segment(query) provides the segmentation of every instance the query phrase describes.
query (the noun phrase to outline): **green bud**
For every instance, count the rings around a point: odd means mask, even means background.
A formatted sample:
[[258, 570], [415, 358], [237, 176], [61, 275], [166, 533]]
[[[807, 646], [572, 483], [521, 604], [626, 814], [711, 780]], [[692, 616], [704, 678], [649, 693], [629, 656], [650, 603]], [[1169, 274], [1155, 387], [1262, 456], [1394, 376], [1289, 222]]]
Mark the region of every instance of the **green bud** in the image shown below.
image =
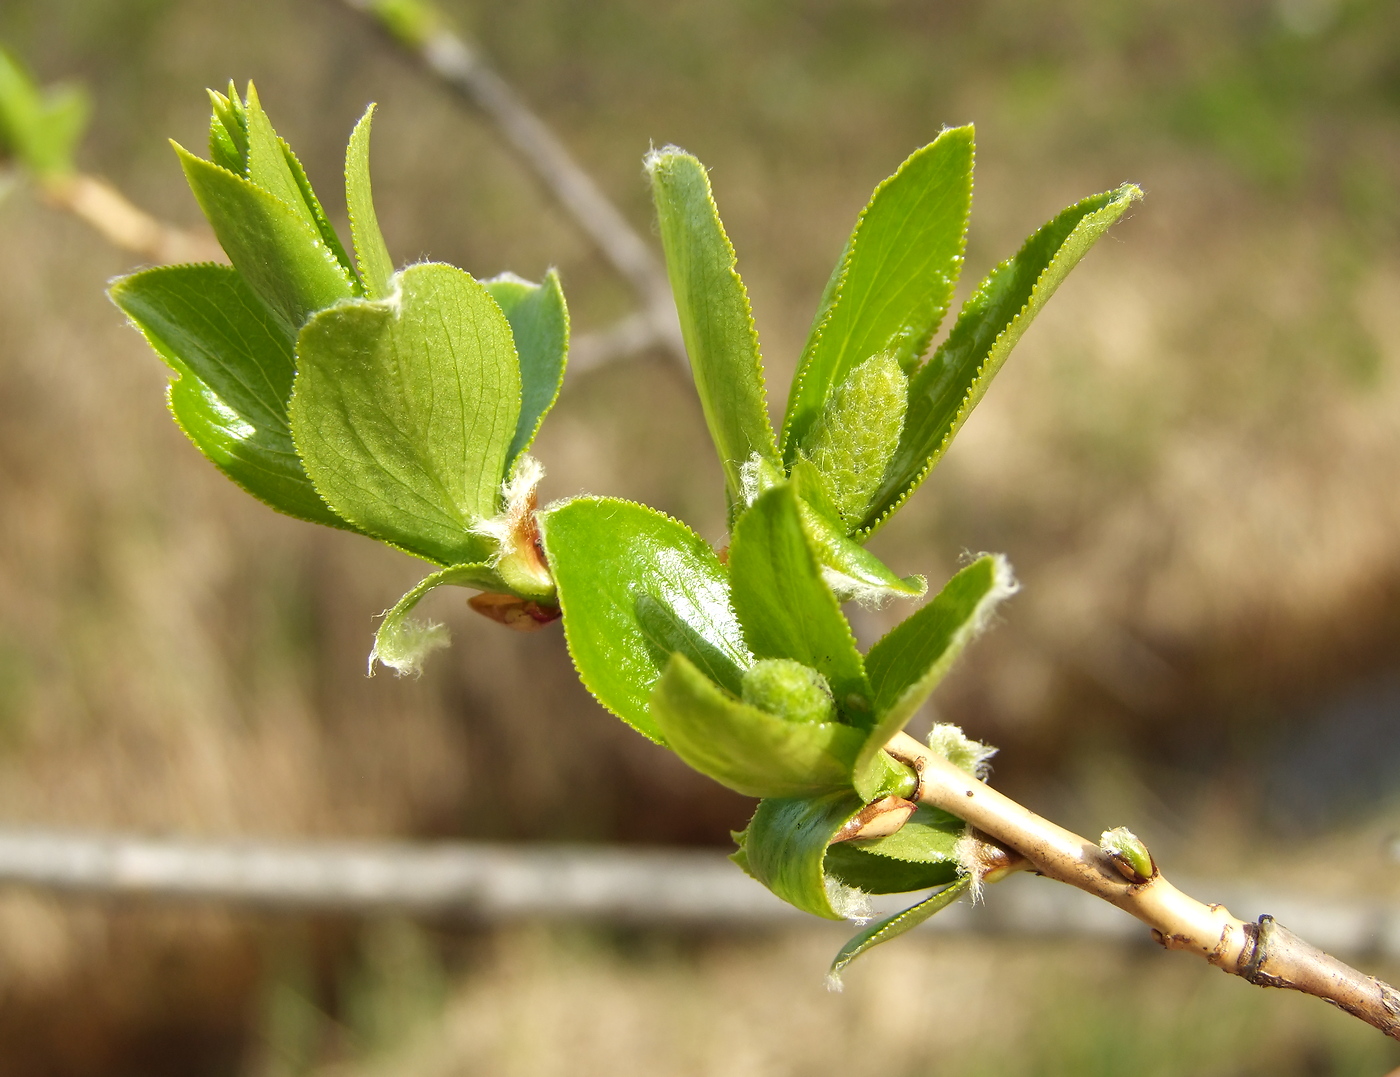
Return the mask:
[[859, 364], [833, 392], [803, 443], [802, 452], [821, 475], [830, 498], [850, 529], [859, 526], [884, 477], [885, 470], [899, 443], [907, 407], [908, 379], [893, 355], [884, 352]]
[[422, 47], [434, 33], [441, 28], [441, 16], [434, 6], [424, 0], [372, 0], [371, 10], [389, 32], [403, 44], [412, 47]]
[[1133, 883], [1144, 883], [1156, 875], [1155, 863], [1144, 843], [1125, 827], [1119, 827], [1102, 833], [1099, 847], [1112, 858], [1121, 873]]
[[742, 684], [742, 701], [759, 709], [793, 722], [827, 722], [836, 720], [836, 708], [830, 689], [824, 677], [813, 669], [791, 659], [765, 659], [758, 661], [744, 673]]

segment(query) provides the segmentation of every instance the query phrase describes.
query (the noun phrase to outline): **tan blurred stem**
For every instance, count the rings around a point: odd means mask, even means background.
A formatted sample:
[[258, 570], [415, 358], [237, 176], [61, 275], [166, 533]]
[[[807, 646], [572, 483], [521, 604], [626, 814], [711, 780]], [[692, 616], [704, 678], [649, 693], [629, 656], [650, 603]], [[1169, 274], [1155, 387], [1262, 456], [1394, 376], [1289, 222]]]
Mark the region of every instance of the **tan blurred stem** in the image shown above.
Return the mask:
[[1267, 915], [1254, 924], [1238, 920], [1223, 905], [1202, 903], [1178, 890], [1157, 871], [1144, 881], [1132, 882], [1098, 845], [1039, 816], [939, 756], [915, 739], [901, 732], [887, 745], [891, 755], [915, 768], [921, 778], [917, 799], [958, 816], [1026, 859], [1037, 873], [1085, 890], [1131, 914], [1152, 928], [1153, 938], [1166, 948], [1193, 952], [1225, 971], [1255, 984], [1296, 990], [1331, 1003], [1400, 1040], [1400, 996], [1391, 986], [1358, 971], [1298, 938]]
[[431, 4], [416, 4], [421, 24], [408, 31], [385, 14], [386, 6], [373, 0], [343, 0], [348, 6], [369, 16], [424, 67], [475, 107], [494, 127], [619, 274], [632, 286], [642, 304], [642, 312], [592, 340], [591, 365], [635, 353], [643, 333], [647, 344], [659, 344], [689, 368], [665, 269], [651, 248], [581, 166], [554, 132], [532, 111], [515, 89], [493, 70], [469, 44], [449, 28]]
[[103, 180], [86, 174], [78, 173], [45, 181], [40, 188], [43, 197], [52, 206], [70, 212], [91, 226], [116, 247], [158, 264], [189, 262], [227, 261], [225, 255], [213, 237], [186, 231], [158, 220], [131, 202], [119, 191]]

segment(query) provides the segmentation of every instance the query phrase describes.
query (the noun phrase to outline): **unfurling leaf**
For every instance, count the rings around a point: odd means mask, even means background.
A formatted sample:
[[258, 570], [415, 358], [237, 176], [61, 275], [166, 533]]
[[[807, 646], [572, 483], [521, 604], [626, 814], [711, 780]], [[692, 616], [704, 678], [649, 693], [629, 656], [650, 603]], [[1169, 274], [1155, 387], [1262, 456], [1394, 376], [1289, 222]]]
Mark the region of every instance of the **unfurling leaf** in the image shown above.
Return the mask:
[[505, 274], [482, 283], [501, 308], [511, 326], [520, 364], [522, 402], [516, 430], [507, 454], [507, 468], [531, 445], [549, 411], [557, 399], [563, 382], [569, 338], [569, 318], [557, 272], [550, 270], [541, 284], [534, 284], [512, 274]]
[[654, 741], [665, 739], [650, 712], [652, 692], [672, 654], [680, 653], [708, 679], [738, 697], [743, 673], [753, 660], [731, 606], [725, 569], [706, 542], [684, 525], [642, 505], [610, 498], [580, 498], [538, 513], [543, 544], [558, 591], [569, 650], [582, 681], [603, 706]]
[[168, 393], [176, 421], [206, 457], [244, 489], [277, 510], [315, 523], [348, 528], [320, 498], [295, 452], [287, 414], [295, 370], [292, 333], [250, 290], [234, 268], [216, 265], [157, 267], [118, 280], [109, 291], [113, 300], [178, 375]]
[[764, 458], [776, 458], [777, 450], [767, 410], [761, 357], [747, 294], [737, 270], [735, 253], [722, 226], [704, 166], [694, 157], [673, 146], [649, 154], [646, 160], [659, 220], [660, 233], [685, 344], [706, 420], [726, 476], [731, 501], [738, 502], [741, 492], [740, 468], [755, 453]]
[[480, 284], [455, 267], [431, 263], [411, 266], [394, 277], [395, 292], [387, 299], [350, 301], [317, 314], [298, 335], [298, 373], [289, 411], [297, 448], [318, 491], [337, 513], [367, 533], [441, 565], [480, 563], [494, 552], [492, 542], [475, 529], [498, 512], [506, 453], [515, 431], [520, 404], [520, 376], [509, 324], [495, 302]]
[[824, 864], [829, 844], [864, 805], [849, 790], [815, 797], [763, 799], [745, 831], [735, 837], [741, 846], [732, 858], [779, 897], [805, 911], [831, 920], [868, 916], [868, 905], [862, 893], [827, 875]]
[[375, 642], [368, 660], [368, 672], [372, 676], [377, 662], [394, 669], [399, 675], [418, 674], [428, 654], [449, 645], [450, 637], [445, 626], [413, 618], [412, 613], [419, 602], [432, 590], [442, 585], [455, 585], [492, 590], [502, 587], [499, 578], [487, 564], [453, 566], [426, 578], [404, 596], [385, 615], [376, 633]]
[[650, 716], [666, 742], [688, 765], [741, 794], [763, 797], [805, 796], [849, 788], [853, 762], [864, 738], [859, 730], [834, 721], [795, 720], [774, 714], [733, 697], [700, 672], [683, 653], [672, 656], [651, 697]]
[[964, 878], [945, 887], [918, 904], [871, 925], [852, 937], [836, 956], [829, 970], [827, 980], [829, 987], [838, 990], [841, 986], [841, 974], [851, 962], [875, 946], [899, 936], [928, 920], [931, 916], [952, 904], [967, 891], [971, 883], [970, 878]]
[[783, 428], [782, 449], [790, 466], [833, 392], [854, 367], [876, 354], [890, 353], [906, 372], [915, 369], [948, 307], [960, 271], [972, 187], [973, 131], [970, 126], [945, 131], [933, 142], [914, 153], [878, 187], [862, 213], [823, 296], [793, 384]]
[[852, 632], [824, 578], [799, 514], [797, 495], [789, 483], [764, 492], [738, 520], [728, 556], [734, 607], [749, 647], [757, 658], [790, 658], [818, 671], [831, 687], [839, 711], [855, 725], [869, 722], [871, 691]]
[[370, 105], [353, 130], [347, 147], [345, 165], [345, 182], [347, 206], [358, 271], [368, 298], [379, 299], [387, 297], [391, 291], [391, 280], [394, 270], [393, 262], [381, 232], [373, 200], [369, 160], [371, 129], [375, 106]]
[[857, 763], [855, 783], [862, 795], [872, 795], [879, 772], [876, 762], [886, 743], [901, 730], [942, 679], [964, 647], [982, 630], [997, 605], [1018, 589], [1009, 565], [1002, 556], [986, 555], [960, 571], [932, 601], [896, 627], [871, 648], [865, 660], [874, 696], [875, 717], [872, 731]]
[[862, 529], [867, 536], [884, 523], [929, 473], [980, 399], [1021, 335], [1077, 262], [1142, 193], [1139, 188], [1129, 183], [1113, 191], [1092, 196], [1066, 209], [1030, 237], [1015, 256], [994, 269], [964, 306], [947, 340], [911, 380], [909, 406], [900, 442], [882, 485], [869, 508]]

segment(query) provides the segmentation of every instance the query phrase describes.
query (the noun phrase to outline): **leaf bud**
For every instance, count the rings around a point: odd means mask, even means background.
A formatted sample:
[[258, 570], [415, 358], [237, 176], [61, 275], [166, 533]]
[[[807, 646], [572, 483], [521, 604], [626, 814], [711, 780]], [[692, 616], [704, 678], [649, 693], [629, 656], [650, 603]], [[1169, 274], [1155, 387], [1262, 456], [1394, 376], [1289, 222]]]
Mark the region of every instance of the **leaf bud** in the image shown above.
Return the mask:
[[829, 687], [824, 677], [815, 670], [791, 659], [763, 659], [756, 662], [745, 673], [742, 680], [742, 697], [744, 702], [759, 709], [794, 722], [827, 722], [836, 720], [836, 707]]
[[1113, 861], [1118, 870], [1132, 883], [1139, 884], [1149, 881], [1157, 874], [1155, 862], [1144, 843], [1125, 827], [1119, 827], [1102, 833], [1099, 846]]

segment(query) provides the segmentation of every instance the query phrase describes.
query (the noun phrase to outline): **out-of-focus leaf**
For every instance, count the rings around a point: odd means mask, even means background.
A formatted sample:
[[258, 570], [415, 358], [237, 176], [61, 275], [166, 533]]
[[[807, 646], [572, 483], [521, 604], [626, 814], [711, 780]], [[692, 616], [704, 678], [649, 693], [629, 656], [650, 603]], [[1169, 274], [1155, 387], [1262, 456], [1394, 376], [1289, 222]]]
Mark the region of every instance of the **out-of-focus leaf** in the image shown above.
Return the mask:
[[488, 563], [468, 565], [456, 565], [429, 576], [401, 598], [384, 617], [376, 633], [374, 646], [368, 660], [369, 671], [372, 675], [377, 661], [403, 675], [419, 673], [426, 657], [433, 651], [448, 645], [449, 639], [446, 627], [412, 618], [413, 610], [428, 593], [439, 586], [452, 585], [497, 591], [505, 590], [501, 580]]
[[886, 479], [872, 501], [861, 531], [868, 536], [888, 519], [932, 469], [983, 394], [1023, 332], [1070, 271], [1106, 231], [1142, 195], [1138, 187], [1127, 183], [1119, 189], [1090, 197], [1065, 210], [1030, 237], [1015, 256], [994, 269], [964, 306], [948, 338], [911, 381], [909, 406], [900, 443], [886, 473]]
[[289, 412], [297, 448], [318, 491], [333, 509], [364, 531], [441, 565], [474, 564], [488, 559], [494, 544], [472, 529], [497, 513], [506, 451], [514, 432], [520, 404], [519, 372], [509, 324], [485, 289], [462, 270], [439, 264], [419, 264], [398, 273], [393, 299], [352, 301], [317, 314], [298, 335], [298, 371]]
[[[377, 299], [388, 297], [394, 266], [378, 223], [372, 195], [369, 159], [371, 128], [375, 106], [371, 104], [353, 130], [347, 148], [345, 166], [345, 184], [348, 211], [357, 264], [367, 297]], [[490, 282], [486, 282], [487, 289], [491, 290]]]
[[0, 157], [12, 156], [40, 181], [59, 179], [73, 171], [73, 155], [86, 127], [92, 109], [86, 90], [74, 85], [58, 85], [42, 90], [12, 58], [0, 49]]
[[731, 606], [725, 570], [707, 543], [687, 527], [650, 508], [617, 499], [582, 498], [539, 512], [542, 540], [557, 587], [569, 649], [582, 681], [603, 706], [651, 739], [663, 743], [663, 737], [649, 710], [653, 689], [673, 653], [681, 653], [710, 679], [737, 696], [743, 671], [753, 661]]
[[871, 499], [882, 482], [887, 465], [898, 445], [907, 405], [908, 380], [892, 353], [884, 352], [858, 364], [832, 392], [816, 422], [810, 427], [799, 451], [815, 469], [848, 531], [858, 529]]
[[569, 338], [569, 318], [558, 274], [551, 269], [541, 284], [534, 284], [508, 273], [482, 283], [501, 308], [510, 323], [520, 363], [522, 390], [522, 405], [514, 437], [507, 454], [507, 467], [531, 445], [545, 417], [557, 399], [563, 382]]
[[152, 269], [120, 279], [109, 290], [114, 303], [126, 314], [179, 377], [170, 387], [170, 404], [180, 426], [210, 460], [249, 493], [282, 512], [317, 523], [346, 528], [318, 495], [295, 452], [286, 411], [295, 371], [293, 339], [283, 323], [266, 308], [231, 266], [188, 265]]
[[802, 523], [796, 493], [789, 483], [765, 491], [741, 517], [734, 530], [729, 559], [734, 608], [751, 651], [759, 658], [791, 658], [819, 671], [830, 685], [839, 709], [855, 725], [868, 725], [873, 716], [871, 690], [854, 637], [835, 597], [824, 581], [820, 565]]
[[947, 309], [960, 272], [972, 187], [973, 129], [969, 126], [944, 131], [935, 141], [912, 154], [895, 173], [880, 184], [858, 220], [819, 309], [795, 377], [784, 424], [782, 446], [790, 465], [833, 391], [856, 365], [881, 352], [889, 352], [907, 372], [915, 368]]
[[672, 146], [649, 155], [647, 160], [669, 274], [695, 381], [709, 429], [725, 472], [731, 500], [741, 497], [740, 467], [755, 453], [765, 458], [776, 458], [777, 451], [767, 410], [761, 358], [747, 293], [738, 273], [734, 251], [722, 226], [704, 166], [694, 157]]
[[854, 960], [875, 946], [899, 936], [923, 923], [933, 915], [954, 903], [970, 886], [971, 878], [965, 878], [943, 888], [915, 906], [871, 925], [852, 937], [837, 955], [828, 973], [828, 983], [838, 989], [841, 983], [841, 973]]
[[255, 293], [295, 332], [316, 312], [355, 295], [349, 273], [301, 214], [244, 178], [175, 146], [191, 188], [229, 258]]
[[863, 914], [861, 897], [838, 881], [828, 877], [823, 866], [829, 844], [847, 822], [861, 809], [863, 803], [851, 792], [835, 792], [824, 796], [762, 800], [744, 833], [736, 836], [741, 848], [732, 857], [748, 873], [790, 904], [820, 917], [837, 920]]
[[855, 786], [862, 794], [873, 792], [870, 785], [879, 775], [874, 761], [890, 738], [900, 731], [936, 687], [968, 642], [984, 627], [997, 605], [1016, 591], [1017, 584], [1005, 558], [987, 554], [961, 570], [934, 599], [889, 632], [871, 648], [864, 661], [874, 694], [875, 722], [856, 767]]
[[683, 653], [673, 654], [652, 694], [650, 714], [668, 744], [689, 766], [742, 794], [761, 797], [791, 797], [811, 795], [849, 788], [852, 764], [864, 738], [860, 730], [835, 722], [803, 722], [786, 720], [733, 698], [697, 669]]

